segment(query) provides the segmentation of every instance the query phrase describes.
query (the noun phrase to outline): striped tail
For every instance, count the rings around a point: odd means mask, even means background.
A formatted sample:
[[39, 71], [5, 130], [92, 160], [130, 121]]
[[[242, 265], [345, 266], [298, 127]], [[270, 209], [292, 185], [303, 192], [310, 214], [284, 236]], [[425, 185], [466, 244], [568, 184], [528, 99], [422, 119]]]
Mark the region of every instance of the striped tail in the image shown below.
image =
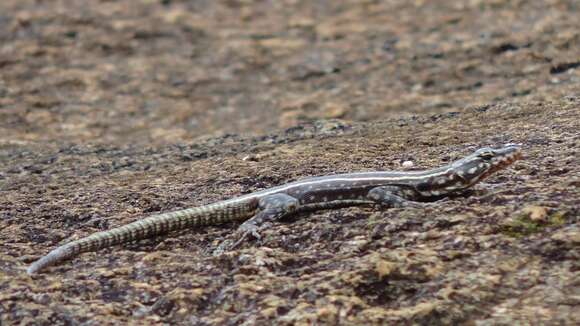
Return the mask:
[[190, 227], [212, 225], [243, 219], [253, 214], [258, 204], [251, 202], [239, 202], [235, 204], [226, 202], [221, 202], [204, 206], [192, 208], [156, 215], [119, 227], [106, 231], [98, 232], [83, 238], [70, 242], [55, 249], [30, 265], [27, 270], [28, 274], [32, 275], [48, 267], [72, 258], [82, 253], [97, 250], [115, 245], [148, 238], [161, 234]]

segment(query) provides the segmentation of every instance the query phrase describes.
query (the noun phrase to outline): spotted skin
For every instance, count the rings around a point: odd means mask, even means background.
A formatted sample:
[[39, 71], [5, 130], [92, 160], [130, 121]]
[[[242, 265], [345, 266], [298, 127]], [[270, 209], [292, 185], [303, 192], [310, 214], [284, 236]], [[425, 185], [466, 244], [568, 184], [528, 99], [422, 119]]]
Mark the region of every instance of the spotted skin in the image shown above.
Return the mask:
[[259, 238], [259, 230], [269, 223], [294, 213], [323, 209], [362, 205], [376, 204], [382, 207], [419, 207], [421, 202], [433, 201], [467, 189], [496, 171], [502, 169], [521, 158], [521, 151], [518, 145], [509, 144], [497, 149], [483, 147], [474, 153], [443, 167], [422, 171], [400, 172], [367, 172], [316, 177], [297, 181], [209, 205], [156, 215], [110, 230], [96, 233], [89, 236], [63, 245], [55, 249], [29, 266], [27, 270], [28, 274], [35, 274], [50, 266], [72, 258], [82, 253], [151, 237], [176, 230], [236, 221], [244, 221], [239, 227], [240, 241], [249, 235]]

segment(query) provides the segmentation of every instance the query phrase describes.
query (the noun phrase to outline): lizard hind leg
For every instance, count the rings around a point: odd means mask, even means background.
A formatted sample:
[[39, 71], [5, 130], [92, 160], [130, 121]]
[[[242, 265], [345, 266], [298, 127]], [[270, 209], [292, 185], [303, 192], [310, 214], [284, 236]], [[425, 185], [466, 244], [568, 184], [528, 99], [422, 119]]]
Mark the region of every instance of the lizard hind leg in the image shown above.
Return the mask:
[[240, 225], [236, 233], [239, 238], [231, 245], [225, 242], [221, 244], [214, 252], [214, 255], [219, 254], [227, 250], [232, 250], [238, 246], [250, 235], [257, 239], [261, 238], [259, 231], [268, 227], [270, 223], [290, 214], [297, 210], [299, 203], [298, 199], [289, 195], [283, 193], [279, 193], [266, 196], [260, 199], [258, 206], [258, 213]]

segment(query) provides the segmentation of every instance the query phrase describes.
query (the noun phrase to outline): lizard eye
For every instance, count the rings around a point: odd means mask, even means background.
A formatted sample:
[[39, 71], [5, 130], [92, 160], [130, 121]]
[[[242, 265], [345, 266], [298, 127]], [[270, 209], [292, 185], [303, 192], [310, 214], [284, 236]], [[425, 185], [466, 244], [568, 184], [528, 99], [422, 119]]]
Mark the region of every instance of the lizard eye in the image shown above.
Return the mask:
[[488, 148], [483, 148], [481, 149], [480, 149], [476, 152], [477, 156], [483, 159], [488, 160], [494, 157], [495, 157], [495, 153], [492, 149]]

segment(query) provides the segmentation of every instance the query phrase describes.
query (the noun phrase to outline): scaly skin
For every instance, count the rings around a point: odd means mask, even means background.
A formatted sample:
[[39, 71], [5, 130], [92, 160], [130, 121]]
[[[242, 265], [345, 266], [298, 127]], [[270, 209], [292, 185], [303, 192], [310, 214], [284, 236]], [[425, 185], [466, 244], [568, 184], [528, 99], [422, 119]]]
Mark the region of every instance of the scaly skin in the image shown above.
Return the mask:
[[259, 229], [268, 222], [277, 220], [283, 217], [296, 212], [372, 204], [378, 204], [384, 207], [419, 207], [421, 202], [437, 200], [468, 189], [491, 174], [508, 166], [521, 157], [520, 146], [510, 144], [498, 149], [483, 148], [468, 156], [443, 167], [422, 171], [400, 172], [372, 172], [345, 174], [311, 178], [294, 182], [246, 195], [204, 206], [156, 215], [110, 230], [96, 233], [84, 238], [66, 244], [55, 249], [32, 264], [27, 270], [28, 274], [35, 274], [49, 266], [54, 265], [83, 253], [151, 237], [171, 231], [235, 221], [246, 221], [238, 228], [243, 234], [240, 241], [249, 234], [259, 238]]
[[55, 249], [29, 266], [27, 274], [33, 274], [47, 267], [76, 256], [81, 253], [93, 251], [119, 244], [148, 238], [171, 231], [202, 226], [212, 225], [240, 220], [244, 220], [253, 215], [257, 207], [256, 201], [230, 204], [224, 202], [151, 216], [111, 230], [99, 232], [86, 237], [66, 244]]

